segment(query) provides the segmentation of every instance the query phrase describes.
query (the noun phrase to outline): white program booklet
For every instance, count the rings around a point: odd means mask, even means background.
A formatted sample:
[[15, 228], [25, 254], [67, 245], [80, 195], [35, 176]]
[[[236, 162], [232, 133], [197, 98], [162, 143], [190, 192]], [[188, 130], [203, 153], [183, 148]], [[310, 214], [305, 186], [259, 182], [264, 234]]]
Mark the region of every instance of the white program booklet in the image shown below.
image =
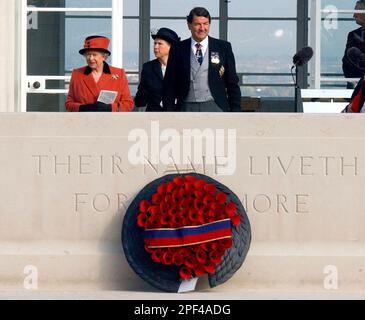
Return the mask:
[[119, 93], [115, 91], [101, 90], [97, 101], [100, 102], [107, 104], [111, 104], [114, 103], [116, 98], [118, 94]]

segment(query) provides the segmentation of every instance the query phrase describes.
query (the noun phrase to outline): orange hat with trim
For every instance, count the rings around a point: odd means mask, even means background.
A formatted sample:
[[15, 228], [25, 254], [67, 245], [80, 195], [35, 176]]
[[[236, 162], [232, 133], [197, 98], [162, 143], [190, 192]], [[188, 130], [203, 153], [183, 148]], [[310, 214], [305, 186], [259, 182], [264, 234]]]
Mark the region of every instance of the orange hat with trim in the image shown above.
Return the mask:
[[91, 50], [99, 50], [108, 54], [109, 55], [111, 55], [111, 52], [109, 50], [109, 46], [110, 42], [109, 38], [102, 36], [90, 36], [85, 39], [84, 48], [79, 51], [79, 52], [82, 56], [86, 51]]

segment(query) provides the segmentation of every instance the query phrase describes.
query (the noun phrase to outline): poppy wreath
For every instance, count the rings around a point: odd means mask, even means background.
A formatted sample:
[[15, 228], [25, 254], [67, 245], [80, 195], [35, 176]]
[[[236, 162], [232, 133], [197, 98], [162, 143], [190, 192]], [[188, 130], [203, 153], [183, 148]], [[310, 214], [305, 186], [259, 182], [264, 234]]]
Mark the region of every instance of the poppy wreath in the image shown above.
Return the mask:
[[122, 235], [122, 242], [125, 255], [133, 270], [143, 279], [158, 289], [169, 292], [177, 292], [182, 281], [208, 274], [210, 286], [214, 287], [227, 281], [241, 266], [247, 254], [251, 239], [250, 225], [245, 211], [241, 203], [235, 194], [225, 186], [209, 177], [204, 175], [192, 173], [184, 175], [168, 175], [154, 181], [143, 188], [128, 208], [123, 224]]

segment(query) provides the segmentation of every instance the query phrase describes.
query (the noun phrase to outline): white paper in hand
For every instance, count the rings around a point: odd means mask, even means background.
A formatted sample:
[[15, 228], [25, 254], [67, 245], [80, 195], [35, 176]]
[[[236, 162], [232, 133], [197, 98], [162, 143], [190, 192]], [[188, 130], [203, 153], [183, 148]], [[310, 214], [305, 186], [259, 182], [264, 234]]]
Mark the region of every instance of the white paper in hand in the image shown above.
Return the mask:
[[119, 93], [115, 91], [101, 90], [97, 101], [100, 102], [107, 104], [111, 104], [114, 103], [116, 98], [118, 94]]

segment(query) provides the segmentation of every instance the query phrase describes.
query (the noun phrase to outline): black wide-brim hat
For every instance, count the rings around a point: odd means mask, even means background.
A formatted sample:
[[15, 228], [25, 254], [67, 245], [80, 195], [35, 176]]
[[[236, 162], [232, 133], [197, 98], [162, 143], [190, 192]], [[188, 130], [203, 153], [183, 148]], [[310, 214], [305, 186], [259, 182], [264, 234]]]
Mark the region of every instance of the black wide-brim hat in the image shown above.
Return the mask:
[[109, 50], [110, 39], [106, 37], [102, 36], [91, 36], [86, 38], [84, 44], [84, 48], [78, 52], [82, 55], [86, 52], [90, 50], [93, 50], [102, 52], [108, 54], [110, 57], [111, 53]]
[[159, 185], [172, 181], [176, 177], [192, 176], [198, 179], [203, 179], [208, 183], [216, 186], [218, 192], [223, 192], [227, 195], [227, 199], [235, 204], [241, 221], [238, 226], [232, 226], [232, 247], [226, 250], [221, 262], [215, 267], [215, 273], [208, 275], [209, 283], [210, 287], [215, 287], [224, 283], [228, 280], [239, 270], [243, 263], [249, 250], [251, 239], [251, 230], [249, 220], [245, 210], [239, 198], [228, 188], [219, 182], [205, 175], [193, 173], [187, 174], [170, 174], [153, 181], [144, 187], [137, 195], [128, 208], [123, 222], [122, 233], [122, 244], [127, 261], [135, 272], [144, 280], [154, 287], [166, 292], [177, 293], [182, 282], [179, 276], [179, 267], [170, 265], [168, 266], [154, 262], [151, 258], [150, 254], [145, 250], [144, 235], [144, 229], [137, 225], [137, 217], [140, 212], [139, 204], [142, 200], [151, 199], [152, 195], [156, 193]]
[[151, 36], [154, 41], [156, 38], [164, 40], [171, 44], [172, 44], [176, 43], [180, 41], [180, 39], [176, 33], [176, 32], [168, 28], [162, 27], [164, 28], [160, 28], [156, 34], [152, 34]]

